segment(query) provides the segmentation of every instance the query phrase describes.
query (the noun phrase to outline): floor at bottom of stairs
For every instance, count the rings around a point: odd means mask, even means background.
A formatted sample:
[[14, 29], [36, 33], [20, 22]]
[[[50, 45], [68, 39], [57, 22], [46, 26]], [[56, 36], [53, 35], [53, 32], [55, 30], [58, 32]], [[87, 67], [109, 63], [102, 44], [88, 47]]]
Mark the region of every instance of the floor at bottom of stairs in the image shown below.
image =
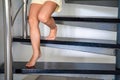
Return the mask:
[[39, 77], [35, 80], [104, 80], [102, 79], [97, 79], [85, 77], [69, 77], [57, 76], [50, 76], [40, 75], [42, 76], [37, 76]]
[[[97, 79], [93, 78], [85, 77], [86, 76], [82, 77], [78, 77], [74, 76], [76, 77], [70, 76], [61, 76], [47, 75], [24, 75], [18, 74], [14, 74], [14, 76], [13, 80], [109, 80], [107, 79], [99, 79], [95, 78]], [[0, 73], [0, 80], [4, 80], [4, 75], [3, 74], [1, 75]], [[113, 80], [112, 78], [111, 80]]]
[[[14, 74], [13, 76], [13, 80], [25, 80], [23, 79], [29, 75], [19, 74]], [[4, 74], [0, 74], [0, 80], [6, 80], [4, 78]]]
[[[110, 75], [109, 76], [107, 75], [106, 77], [110, 77], [105, 79], [103, 78], [104, 79], [91, 78], [91, 76], [89, 77], [84, 76], [86, 75], [81, 75], [80, 77], [77, 75], [78, 76], [74, 75], [76, 76], [72, 75], [74, 76], [68, 75], [63, 75], [65, 76], [61, 75], [45, 75], [47, 74], [43, 75], [45, 74], [41, 75], [37, 75], [33, 74], [35, 75], [30, 75], [18, 74], [14, 74], [13, 76], [13, 80], [113, 80], [114, 77]], [[4, 80], [4, 74], [0, 74], [0, 80]], [[105, 76], [106, 75], [101, 75], [101, 77]], [[82, 77], [81, 78], [81, 76], [82, 76]], [[99, 77], [100, 77], [100, 76], [99, 75]]]

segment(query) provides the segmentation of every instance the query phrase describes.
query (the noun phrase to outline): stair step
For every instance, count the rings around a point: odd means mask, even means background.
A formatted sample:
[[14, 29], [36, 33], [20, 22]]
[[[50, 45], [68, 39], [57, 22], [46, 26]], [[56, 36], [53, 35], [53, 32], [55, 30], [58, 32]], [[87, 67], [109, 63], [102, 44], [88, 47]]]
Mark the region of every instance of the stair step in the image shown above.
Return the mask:
[[88, 28], [93, 29], [102, 30], [106, 31], [104, 30], [108, 31], [112, 31], [116, 32], [117, 30], [117, 24], [115, 23], [104, 23], [96, 22], [98, 23], [94, 22], [90, 23], [92, 22], [82, 22], [78, 21], [74, 22], [70, 21], [56, 21], [57, 24], [65, 26], [76, 27], [74, 28], [79, 27], [87, 28], [90, 29]]
[[[17, 73], [22, 74], [43, 74], [41, 73], [46, 74], [107, 74], [105, 75], [109, 74], [107, 75], [117, 74], [115, 75], [120, 74], [120, 70], [115, 70], [115, 64], [111, 64], [99, 63], [74, 63], [70, 62], [72, 63], [68, 62], [70, 63], [66, 62], [37, 62], [36, 66], [34, 67], [36, 68], [33, 68], [29, 69], [25, 67], [25, 64], [28, 62], [14, 62], [13, 65], [14, 73], [19, 74]], [[1, 70], [5, 70], [3, 68], [4, 65], [3, 64]], [[2, 72], [4, 71], [0, 71]]]
[[[116, 41], [110, 40], [104, 40], [90, 39], [77, 38], [73, 38], [61, 37], [57, 37], [56, 40], [46, 40], [43, 38], [41, 38], [41, 44], [56, 44], [67, 45], [82, 46], [98, 47], [107, 48], [120, 48], [120, 45], [116, 44]], [[29, 42], [30, 44], [30, 38], [29, 37], [26, 39], [24, 39], [20, 37], [14, 37], [13, 40], [15, 42]]]
[[52, 17], [57, 21], [78, 21], [91, 22], [96, 22], [109, 23], [120, 23], [120, 19], [116, 18], [97, 18], [83, 17], [74, 17], [66, 16], [68, 17], [64, 16], [66, 17], [62, 16], [59, 16], [61, 17], [54, 16], [56, 17]]
[[[47, 75], [42, 75], [38, 76], [39, 77], [35, 80], [102, 80], [104, 79], [99, 79], [86, 77], [72, 77], [60, 76]], [[29, 79], [28, 78], [28, 80], [29, 80]]]
[[88, 5], [102, 6], [114, 7], [118, 7], [118, 3], [117, 5], [118, 1], [119, 0], [65, 0], [66, 3], [76, 4], [80, 4], [85, 5], [83, 4]]
[[[46, 47], [56, 48], [68, 50], [72, 50], [76, 51], [87, 52], [91, 53], [104, 55], [115, 56], [115, 49], [114, 49], [108, 48], [110, 49], [106, 48], [108, 49], [104, 48], [93, 47], [79, 46], [66, 45], [62, 45], [58, 44], [60, 45], [56, 44], [41, 44], [41, 46]], [[30, 44], [23, 43], [21, 44], [28, 45]]]

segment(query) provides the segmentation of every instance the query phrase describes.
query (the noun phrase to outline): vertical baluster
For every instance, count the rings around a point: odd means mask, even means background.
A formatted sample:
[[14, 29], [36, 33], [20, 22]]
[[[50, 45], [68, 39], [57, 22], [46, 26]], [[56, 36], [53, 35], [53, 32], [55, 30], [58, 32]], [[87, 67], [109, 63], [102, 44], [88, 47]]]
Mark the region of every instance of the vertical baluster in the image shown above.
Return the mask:
[[22, 19], [23, 23], [22, 21], [23, 25], [21, 26], [23, 26], [22, 35], [24, 39], [26, 39], [28, 35], [27, 34], [27, 4], [28, 0], [23, 0], [24, 5], [22, 10], [22, 14], [23, 18], [22, 17], [23, 21]]
[[3, 17], [4, 21], [4, 51], [5, 65], [5, 80], [13, 80], [12, 64], [12, 42], [11, 27], [12, 27], [11, 24], [11, 5], [10, 7], [11, 0], [3, 0], [3, 5], [4, 3], [3, 9], [4, 7], [3, 11], [4, 9], [3, 13], [4, 11], [4, 19]]

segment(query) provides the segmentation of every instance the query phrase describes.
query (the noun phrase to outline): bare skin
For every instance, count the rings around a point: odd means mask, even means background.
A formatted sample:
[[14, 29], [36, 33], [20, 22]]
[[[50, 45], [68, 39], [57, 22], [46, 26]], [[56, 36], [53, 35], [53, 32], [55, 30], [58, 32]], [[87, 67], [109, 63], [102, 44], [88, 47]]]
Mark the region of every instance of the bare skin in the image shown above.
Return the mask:
[[30, 32], [30, 36], [33, 52], [33, 54], [31, 58], [27, 64], [26, 63], [26, 67], [30, 68], [31, 67], [35, 66], [35, 65], [37, 61], [40, 57], [41, 56], [40, 45], [40, 33], [39, 26], [39, 22], [41, 22], [45, 24], [50, 28], [50, 32], [46, 39], [49, 40], [54, 40], [56, 37], [57, 31], [57, 27], [54, 20], [51, 16], [52, 14], [55, 10], [57, 6], [57, 4], [53, 2], [49, 1], [47, 1], [43, 4], [37, 4], [33, 3], [35, 4], [32, 3], [30, 7], [29, 18]]

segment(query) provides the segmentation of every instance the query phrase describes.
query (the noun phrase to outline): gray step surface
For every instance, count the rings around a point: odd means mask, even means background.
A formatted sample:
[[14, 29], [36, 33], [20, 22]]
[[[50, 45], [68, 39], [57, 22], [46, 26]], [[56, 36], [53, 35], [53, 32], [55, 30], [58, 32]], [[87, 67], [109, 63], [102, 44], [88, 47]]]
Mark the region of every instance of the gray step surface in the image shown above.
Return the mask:
[[[56, 37], [56, 39], [54, 40], [45, 40], [43, 36], [43, 39], [41, 36], [41, 43], [44, 44], [54, 44], [67, 45], [82, 46], [96, 47], [109, 48], [120, 48], [120, 45], [115, 43], [117, 42], [113, 40], [106, 40], [92, 39], [77, 38], [65, 37]], [[21, 37], [14, 37], [13, 40], [13, 42], [29, 42], [30, 44], [30, 38], [29, 37], [26, 39], [25, 39]]]
[[66, 3], [75, 4], [80, 4], [84, 5], [82, 4], [86, 5], [90, 5], [103, 6], [113, 7], [117, 7], [118, 5], [117, 6], [118, 0], [65, 0]]
[[[19, 74], [103, 74], [108, 75], [112, 74], [110, 75], [116, 74], [116, 75], [120, 74], [120, 70], [116, 69], [118, 70], [116, 70], [115, 64], [95, 63], [81, 63], [65, 62], [37, 62], [35, 67], [30, 68], [26, 68], [25, 66], [27, 62], [14, 62], [13, 65], [13, 72]], [[0, 70], [1, 72], [0, 73], [3, 72], [4, 72], [4, 65], [5, 64], [1, 65]]]
[[39, 76], [36, 80], [103, 80], [101, 79], [97, 79], [85, 77], [68, 77], [56, 76], [51, 76], [41, 75], [43, 76]]

